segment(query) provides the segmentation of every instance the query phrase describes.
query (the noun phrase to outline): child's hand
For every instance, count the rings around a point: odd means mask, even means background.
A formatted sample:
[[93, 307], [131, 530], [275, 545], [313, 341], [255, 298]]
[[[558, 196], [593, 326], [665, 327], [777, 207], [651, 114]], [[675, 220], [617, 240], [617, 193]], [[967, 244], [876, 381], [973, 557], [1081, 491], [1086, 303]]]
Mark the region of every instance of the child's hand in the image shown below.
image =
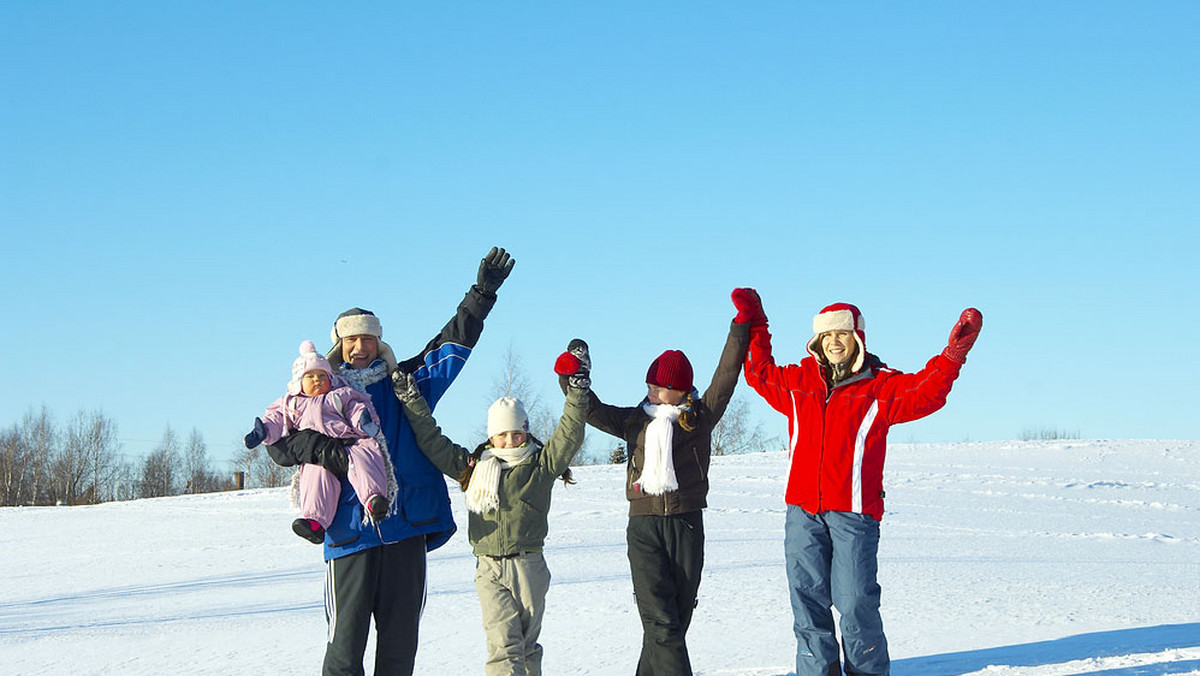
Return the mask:
[[369, 413], [364, 410], [360, 416], [359, 423], [359, 428], [370, 437], [375, 437], [380, 431], [379, 427], [371, 418]]
[[417, 385], [415, 377], [411, 374], [397, 370], [393, 375], [393, 388], [396, 395], [402, 403], [411, 403], [422, 397]]
[[590, 388], [590, 370], [591, 364], [589, 351], [586, 342], [581, 339], [575, 338], [568, 345], [567, 350], [558, 357], [554, 366], [554, 370], [558, 375], [567, 377], [569, 386], [582, 389]]
[[265, 426], [262, 420], [256, 417], [252, 431], [245, 435], [244, 442], [246, 448], [251, 449], [255, 448], [261, 444], [265, 438], [267, 433]]

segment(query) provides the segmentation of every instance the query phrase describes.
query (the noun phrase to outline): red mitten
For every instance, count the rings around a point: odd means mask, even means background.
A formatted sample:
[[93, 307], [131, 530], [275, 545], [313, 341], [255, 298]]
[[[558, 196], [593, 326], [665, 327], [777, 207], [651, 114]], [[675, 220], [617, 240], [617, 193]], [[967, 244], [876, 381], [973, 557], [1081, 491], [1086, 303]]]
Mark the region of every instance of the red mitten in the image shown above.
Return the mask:
[[559, 375], [571, 375], [579, 371], [581, 364], [580, 360], [574, 355], [569, 352], [563, 352], [556, 360], [554, 367], [554, 372]]
[[749, 323], [754, 326], [767, 324], [767, 319], [762, 307], [761, 299], [753, 288], [735, 288], [731, 294], [731, 298], [737, 310], [734, 322], [740, 324]]
[[982, 315], [980, 311], [974, 308], [968, 308], [962, 312], [950, 335], [948, 344], [942, 354], [950, 360], [960, 364], [965, 363], [967, 355], [977, 339], [982, 326]]

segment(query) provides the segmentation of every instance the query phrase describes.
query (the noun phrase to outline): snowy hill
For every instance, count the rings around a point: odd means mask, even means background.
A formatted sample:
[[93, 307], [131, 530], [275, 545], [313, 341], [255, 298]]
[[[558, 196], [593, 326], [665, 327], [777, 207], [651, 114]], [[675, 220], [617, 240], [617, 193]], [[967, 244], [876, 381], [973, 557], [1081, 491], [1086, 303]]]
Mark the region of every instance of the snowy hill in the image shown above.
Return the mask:
[[[880, 552], [885, 621], [897, 676], [1200, 674], [1200, 441], [1075, 441], [893, 445], [885, 478], [889, 499]], [[6, 674], [319, 673], [325, 631], [320, 550], [294, 536], [284, 488], [117, 503], [86, 508], [0, 508], [0, 671]], [[689, 641], [697, 674], [775, 676], [791, 672], [795, 647], [782, 565], [783, 483], [787, 457], [782, 452], [713, 459], [705, 576]], [[623, 467], [579, 467], [577, 486], [556, 487], [546, 556], [554, 576], [542, 639], [549, 674], [627, 674], [632, 672], [640, 638], [624, 547]], [[451, 492], [461, 531], [429, 560], [429, 594], [422, 629], [418, 674], [480, 674], [484, 649], [461, 495]]]

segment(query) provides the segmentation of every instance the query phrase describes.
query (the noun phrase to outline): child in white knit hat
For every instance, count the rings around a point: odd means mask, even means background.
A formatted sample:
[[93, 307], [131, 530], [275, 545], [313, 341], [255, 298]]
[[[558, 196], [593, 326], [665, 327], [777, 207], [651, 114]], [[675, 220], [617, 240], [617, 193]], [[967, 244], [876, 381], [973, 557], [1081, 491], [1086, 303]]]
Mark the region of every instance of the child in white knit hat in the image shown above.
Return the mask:
[[543, 648], [538, 642], [550, 576], [543, 553], [552, 488], [556, 477], [573, 484], [568, 466], [582, 445], [589, 379], [588, 366], [576, 364], [571, 373], [563, 414], [554, 432], [545, 446], [529, 433], [529, 420], [522, 402], [512, 397], [501, 397], [487, 410], [487, 440], [472, 451], [455, 444], [443, 435], [410, 375], [398, 377], [395, 388], [422, 452], [445, 474], [460, 481], [468, 510], [468, 535], [478, 562], [475, 581], [481, 605], [487, 648], [486, 674], [540, 674]]
[[[244, 443], [248, 449], [263, 443], [272, 444], [291, 432], [307, 429], [335, 438], [352, 440], [345, 448], [349, 459], [347, 477], [357, 496], [363, 496], [364, 516], [375, 523], [387, 517], [397, 491], [389, 457], [383, 450], [384, 438], [379, 432], [379, 419], [368, 395], [354, 389], [333, 372], [327, 359], [316, 351], [313, 343], [307, 340], [300, 343], [299, 356], [294, 360], [286, 394], [269, 405], [261, 418], [256, 418], [253, 430], [245, 436]], [[336, 511], [341, 492], [340, 480], [334, 473], [318, 464], [305, 464], [300, 467], [293, 485], [294, 499], [300, 509], [300, 517], [293, 521], [293, 530], [298, 536], [320, 545]]]

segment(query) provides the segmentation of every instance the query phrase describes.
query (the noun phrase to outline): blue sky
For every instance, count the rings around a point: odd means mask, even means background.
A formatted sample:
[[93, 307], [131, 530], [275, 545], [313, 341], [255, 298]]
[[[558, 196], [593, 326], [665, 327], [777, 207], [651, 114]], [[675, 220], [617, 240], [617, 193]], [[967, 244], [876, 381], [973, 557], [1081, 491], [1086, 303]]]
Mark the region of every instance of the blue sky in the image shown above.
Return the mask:
[[[754, 285], [763, 296], [780, 361], [799, 361], [816, 310], [833, 301], [855, 302], [867, 316], [868, 347], [896, 369], [915, 371], [940, 349], [962, 308], [980, 307], [985, 329], [945, 410], [891, 431], [894, 443], [1014, 439], [1026, 431], [1053, 427], [1089, 438], [1195, 438], [1193, 337], [1197, 331], [1196, 252], [1200, 186], [1200, 6], [1190, 2], [836, 3], [798, 2], [406, 3], [47, 2], [0, 5], [0, 219], [4, 234], [1, 310], [13, 372], [0, 396], [0, 426], [44, 405], [64, 424], [76, 411], [99, 409], [117, 422], [127, 455], [148, 453], [168, 424], [182, 435], [199, 429], [218, 460], [229, 456], [256, 414], [282, 393], [299, 341], [311, 338], [324, 350], [335, 314], [355, 305], [376, 311], [397, 354], [413, 355], [448, 319], [490, 246], [506, 246], [518, 260], [473, 358], [438, 410], [444, 426], [460, 443], [473, 445], [506, 353], [516, 353], [552, 408], [561, 401], [549, 366], [571, 337], [592, 344], [597, 394], [614, 403], [636, 403], [649, 360], [668, 347], [685, 350], [706, 384], [733, 313], [729, 290]], [[783, 437], [786, 422], [740, 385], [767, 432]]]

